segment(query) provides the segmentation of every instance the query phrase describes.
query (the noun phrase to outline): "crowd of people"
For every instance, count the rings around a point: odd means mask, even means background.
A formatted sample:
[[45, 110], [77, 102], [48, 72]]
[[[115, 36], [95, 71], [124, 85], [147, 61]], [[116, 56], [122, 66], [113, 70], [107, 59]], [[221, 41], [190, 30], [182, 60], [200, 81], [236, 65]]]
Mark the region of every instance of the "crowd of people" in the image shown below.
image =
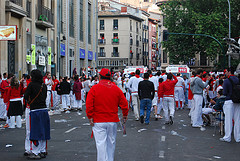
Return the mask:
[[[68, 113], [72, 110], [83, 111], [83, 103], [86, 103], [86, 113], [93, 128], [93, 133], [97, 144], [98, 160], [108, 157], [113, 159], [114, 155], [116, 132], [116, 124], [119, 120], [118, 115], [118, 107], [121, 107], [123, 114], [123, 123], [127, 121], [128, 110], [132, 110], [136, 121], [149, 126], [152, 112], [154, 120], [164, 119], [166, 125], [172, 125], [174, 122], [174, 115], [176, 110], [190, 109], [189, 115], [191, 119], [191, 127], [198, 128], [202, 131], [206, 130], [204, 126], [211, 125], [211, 119], [208, 114], [218, 111], [224, 112], [225, 116], [224, 128], [225, 134], [221, 141], [230, 142], [231, 140], [232, 127], [234, 126], [234, 137], [236, 142], [240, 142], [240, 103], [232, 96], [237, 95], [234, 89], [239, 87], [239, 78], [234, 75], [234, 68], [229, 68], [220, 74], [214, 73], [208, 73], [202, 70], [193, 71], [190, 78], [180, 73], [174, 74], [163, 71], [157, 71], [155, 76], [150, 69], [145, 73], [141, 73], [137, 70], [129, 75], [122, 71], [114, 73], [104, 68], [93, 77], [80, 76], [75, 73], [71, 78], [66, 77], [57, 77], [49, 72], [43, 77], [39, 70], [33, 70], [30, 75], [23, 75], [22, 79], [18, 80], [16, 76], [10, 73], [0, 74], [0, 119], [6, 121], [5, 128], [22, 128], [22, 116], [25, 111], [26, 130], [25, 151], [24, 155], [32, 159], [36, 159], [45, 158], [47, 154], [47, 142], [50, 138], [50, 116], [58, 112], [63, 112]], [[106, 134], [110, 141], [101, 140]], [[112, 130], [102, 134], [102, 129], [110, 129]]]

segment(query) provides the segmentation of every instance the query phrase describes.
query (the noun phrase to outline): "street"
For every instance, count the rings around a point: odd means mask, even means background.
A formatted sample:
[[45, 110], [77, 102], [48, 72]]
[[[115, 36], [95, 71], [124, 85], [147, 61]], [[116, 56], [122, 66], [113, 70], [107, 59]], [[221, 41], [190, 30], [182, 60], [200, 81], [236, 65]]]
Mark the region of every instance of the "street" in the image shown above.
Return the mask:
[[[133, 111], [129, 112], [128, 120], [126, 124], [127, 136], [123, 136], [120, 125], [118, 124], [117, 140], [115, 154], [115, 161], [152, 161], [163, 160], [174, 161], [178, 160], [185, 161], [220, 160], [227, 161], [235, 161], [239, 160], [240, 154], [240, 144], [236, 143], [232, 137], [231, 143], [220, 142], [219, 139], [221, 137], [218, 131], [214, 137], [214, 127], [206, 127], [206, 131], [202, 131], [198, 128], [194, 128], [190, 127], [190, 119], [188, 115], [189, 110], [185, 109], [183, 110], [175, 111], [174, 125], [164, 125], [164, 120], [155, 121], [152, 116], [149, 125], [142, 124], [138, 121], [134, 121]], [[96, 161], [96, 152], [95, 141], [91, 137], [91, 128], [89, 125], [85, 112], [85, 105], [84, 110], [80, 113], [74, 111], [68, 114], [62, 113], [62, 114], [50, 116], [51, 122], [51, 139], [48, 143], [48, 157], [42, 160], [51, 161]], [[27, 158], [23, 156], [24, 150], [25, 128], [23, 123], [23, 128], [19, 129], [0, 129], [0, 156], [2, 161], [20, 161], [27, 160]], [[10, 145], [10, 147], [6, 147], [6, 145]], [[1, 125], [5, 122], [0, 122]]]

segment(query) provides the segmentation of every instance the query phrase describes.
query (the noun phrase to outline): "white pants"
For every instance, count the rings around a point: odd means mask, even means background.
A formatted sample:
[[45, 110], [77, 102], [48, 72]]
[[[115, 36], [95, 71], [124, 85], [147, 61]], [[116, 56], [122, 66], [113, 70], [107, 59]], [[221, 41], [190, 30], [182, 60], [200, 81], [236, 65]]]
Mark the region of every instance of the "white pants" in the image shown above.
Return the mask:
[[25, 145], [25, 151], [29, 153], [31, 152], [31, 146], [29, 138], [30, 138], [30, 116], [29, 112], [30, 114], [30, 109], [28, 108], [26, 108], [25, 113], [26, 128], [26, 132]]
[[139, 106], [140, 104], [138, 95], [132, 95], [132, 104], [134, 111], [135, 119], [139, 119]]
[[236, 141], [236, 142], [240, 142], [240, 104], [233, 103], [232, 100], [226, 100], [224, 104], [223, 109], [225, 116], [225, 133], [224, 140], [229, 141], [230, 143], [231, 139], [232, 128], [233, 126], [232, 121], [234, 118], [234, 137]]
[[82, 100], [76, 100], [75, 94], [74, 93], [73, 100], [74, 102], [72, 107], [74, 108], [81, 109], [82, 109]]
[[108, 122], [106, 123], [95, 123], [93, 127], [92, 128], [96, 144], [97, 152], [97, 161], [114, 161], [114, 156], [116, 141], [117, 127], [117, 123], [113, 122]]
[[160, 98], [160, 101], [157, 105], [157, 114], [160, 114], [161, 110], [163, 107], [163, 98]]
[[57, 94], [57, 91], [52, 91], [53, 103], [53, 109], [55, 109], [60, 103], [60, 95]]
[[44, 140], [40, 140], [38, 141], [39, 145], [37, 146], [36, 147], [32, 141], [32, 152], [36, 155], [40, 154], [41, 153], [46, 152], [46, 145], [47, 143], [46, 142], [48, 141]]
[[155, 92], [154, 99], [152, 101], [152, 106], [157, 106], [158, 96], [157, 92]]
[[85, 93], [86, 93], [84, 89], [82, 89], [81, 92], [81, 98], [82, 102], [85, 102]]
[[67, 109], [70, 105], [70, 101], [69, 94], [63, 94], [62, 97], [62, 105], [63, 109]]
[[19, 115], [17, 116], [10, 116], [9, 123], [9, 128], [15, 128], [15, 122], [16, 120], [16, 124], [17, 128], [21, 128], [22, 126], [21, 116]]
[[194, 127], [198, 127], [203, 125], [202, 114], [202, 110], [203, 96], [201, 95], [194, 94], [194, 108], [191, 115], [192, 119], [191, 117], [192, 121], [192, 126]]
[[51, 91], [47, 91], [46, 105], [49, 110], [51, 106]]
[[75, 100], [73, 93], [73, 91], [70, 91], [69, 97], [70, 99], [70, 105], [71, 107], [74, 106], [74, 98]]
[[5, 119], [6, 117], [6, 108], [5, 103], [4, 103], [2, 98], [0, 98], [0, 117], [1, 119]]
[[182, 87], [175, 87], [174, 95], [175, 97], [175, 101], [184, 101], [184, 91]]
[[175, 113], [174, 104], [174, 98], [172, 97], [163, 97], [163, 105], [164, 103], [163, 109], [164, 113], [165, 121], [169, 121], [169, 117], [168, 110], [170, 111], [170, 116], [174, 117], [174, 111]]

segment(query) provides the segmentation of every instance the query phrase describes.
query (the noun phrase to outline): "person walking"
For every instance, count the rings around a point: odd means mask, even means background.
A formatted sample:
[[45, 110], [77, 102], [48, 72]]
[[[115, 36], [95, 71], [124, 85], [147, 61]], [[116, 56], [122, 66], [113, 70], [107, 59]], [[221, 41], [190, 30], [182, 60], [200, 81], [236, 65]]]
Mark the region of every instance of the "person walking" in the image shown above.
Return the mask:
[[118, 107], [121, 107], [123, 117], [123, 121], [126, 122], [128, 113], [128, 104], [126, 99], [123, 93], [114, 83], [110, 81], [111, 73], [109, 69], [103, 68], [100, 72], [100, 82], [92, 87], [89, 92], [86, 102], [86, 113], [90, 123], [96, 143], [97, 153], [97, 161], [114, 161], [114, 155], [116, 142], [117, 126], [117, 122], [119, 122], [118, 111]]
[[143, 80], [139, 75], [140, 75], [140, 70], [137, 69], [136, 72], [135, 76], [131, 77], [128, 83], [127, 84], [127, 88], [130, 89], [132, 98], [132, 104], [135, 117], [135, 120], [138, 121], [139, 121], [139, 106], [140, 102], [139, 104], [138, 90], [138, 86], [139, 82]]
[[[175, 110], [174, 107], [174, 88], [175, 86], [178, 81], [177, 77], [172, 74], [173, 73], [168, 73], [167, 76], [167, 80], [162, 83], [163, 97], [163, 101], [164, 105], [163, 108], [165, 120], [165, 124], [173, 124], [173, 119]], [[170, 111], [170, 115], [168, 114], [168, 110]], [[175, 79], [173, 80], [172, 81], [172, 76]]]
[[36, 69], [31, 71], [31, 78], [32, 82], [30, 83], [29, 84], [24, 95], [24, 99], [27, 101], [30, 106], [30, 139], [32, 143], [32, 152], [33, 153], [28, 156], [29, 159], [38, 159], [45, 158], [47, 154], [47, 140], [50, 140], [50, 121], [46, 104], [47, 92], [47, 87], [45, 83], [43, 83], [43, 77], [40, 70]]
[[62, 106], [65, 112], [67, 113], [71, 112], [68, 110], [71, 110], [70, 105], [70, 96], [71, 86], [69, 82], [67, 82], [68, 78], [67, 75], [60, 84], [59, 89], [60, 92], [62, 97]]
[[50, 103], [51, 105], [52, 90], [53, 80], [52, 82], [51, 74], [52, 73], [48, 72], [45, 79], [44, 78], [44, 82], [47, 86], [47, 94], [46, 105], [49, 111], [50, 109], [51, 111], [50, 107], [51, 107]]
[[77, 75], [75, 75], [74, 80], [75, 81], [73, 87], [74, 103], [73, 109], [74, 108], [75, 108], [81, 111], [82, 111], [82, 101], [81, 94], [82, 84], [79, 79], [79, 76]]
[[231, 120], [234, 120], [234, 138], [236, 142], [240, 142], [240, 103], [234, 103], [232, 99], [233, 91], [233, 84], [237, 85], [238, 84], [240, 83], [238, 78], [237, 77], [233, 75], [235, 71], [233, 67], [229, 68], [225, 72], [227, 79], [224, 80], [223, 87], [223, 95], [227, 97], [226, 98], [223, 107], [223, 111], [225, 115], [224, 126], [225, 124], [224, 128], [225, 134], [223, 138], [220, 138], [220, 141], [231, 142], [231, 137], [233, 125], [233, 121]]
[[176, 105], [176, 110], [178, 110], [179, 108], [179, 102], [180, 104], [180, 109], [184, 109], [183, 108], [184, 94], [185, 85], [184, 80], [183, 78], [182, 78], [180, 73], [177, 73], [177, 77], [178, 81], [175, 86], [175, 90], [174, 93]]
[[197, 76], [191, 81], [191, 88], [193, 95], [194, 104], [194, 108], [191, 113], [192, 127], [199, 127], [201, 131], [204, 131], [205, 129], [206, 128], [202, 127], [203, 123], [202, 117], [202, 113], [203, 95], [203, 89], [206, 88], [210, 79], [210, 77], [206, 76], [206, 82], [204, 83], [201, 78], [203, 74], [203, 70], [201, 69], [200, 68], [197, 72]]
[[154, 83], [150, 81], [149, 80], [149, 73], [144, 73], [144, 80], [140, 82], [139, 81], [138, 90], [138, 94], [140, 101], [140, 122], [143, 123], [144, 123], [144, 112], [146, 107], [146, 115], [145, 124], [147, 125], [149, 124], [150, 112], [151, 114], [152, 100], [154, 99], [155, 91]]

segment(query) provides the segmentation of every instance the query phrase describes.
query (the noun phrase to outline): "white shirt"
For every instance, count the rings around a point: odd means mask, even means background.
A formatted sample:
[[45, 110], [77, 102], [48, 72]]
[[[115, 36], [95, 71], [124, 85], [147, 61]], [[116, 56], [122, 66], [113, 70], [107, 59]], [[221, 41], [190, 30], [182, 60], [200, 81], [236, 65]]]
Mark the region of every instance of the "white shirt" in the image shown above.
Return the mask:
[[150, 79], [149, 77], [149, 81], [153, 82], [155, 90], [155, 92], [157, 92], [159, 83], [158, 82], [158, 77], [154, 76], [153, 75]]
[[134, 95], [138, 95], [138, 86], [139, 82], [143, 80], [143, 78], [139, 77], [138, 79], [135, 75], [134, 77], [131, 77], [127, 84], [127, 89], [128, 87], [131, 91], [131, 94]]
[[177, 77], [178, 81], [175, 86], [176, 87], [183, 87], [184, 79], [181, 77], [179, 76]]
[[52, 79], [50, 79], [46, 78], [44, 83], [46, 84], [48, 92], [49, 91], [51, 91], [53, 83]]
[[184, 80], [186, 90], [187, 89], [189, 89], [189, 82], [187, 78], [186, 80]]
[[99, 83], [98, 79], [97, 81], [93, 80], [91, 86], [93, 86]]

